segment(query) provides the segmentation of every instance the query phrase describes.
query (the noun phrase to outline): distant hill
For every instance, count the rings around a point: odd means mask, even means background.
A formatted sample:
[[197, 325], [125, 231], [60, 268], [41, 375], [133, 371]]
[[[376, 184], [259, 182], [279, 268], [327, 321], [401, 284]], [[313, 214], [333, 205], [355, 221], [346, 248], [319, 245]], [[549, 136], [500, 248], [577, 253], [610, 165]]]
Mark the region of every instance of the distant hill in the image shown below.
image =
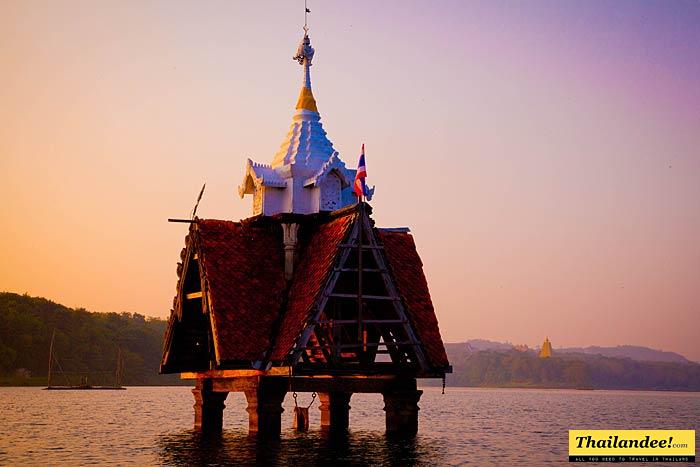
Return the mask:
[[158, 372], [166, 321], [129, 313], [95, 313], [80, 309], [72, 309], [45, 299], [10, 293], [0, 293], [0, 385], [45, 384], [51, 335], [56, 330], [55, 353], [66, 376], [58, 368], [54, 374], [56, 384], [79, 383], [81, 377], [87, 376], [92, 384], [113, 384], [118, 348], [121, 347], [124, 361], [124, 385], [149, 385], [182, 384], [177, 375], [160, 376]]
[[[593, 355], [598, 355], [617, 358], [627, 358], [638, 361], [687, 363], [690, 362], [686, 357], [674, 352], [652, 349], [647, 347], [630, 345], [619, 345], [621, 346], [609, 347], [591, 346], [583, 348], [571, 347], [573, 348], [554, 348], [554, 353], [575, 353]], [[514, 345], [510, 343], [504, 343], [481, 339], [472, 339], [465, 342], [446, 345], [456, 352], [466, 349], [477, 350], [488, 350], [505, 351], [515, 349]]]
[[471, 349], [476, 350], [510, 350], [514, 348], [513, 344], [508, 343], [504, 343], [482, 339], [471, 339], [465, 343], [449, 344], [445, 344], [456, 348], [465, 344], [467, 344]]
[[451, 344], [446, 345], [449, 360], [453, 368], [453, 373], [447, 376], [447, 386], [492, 387], [567, 388], [582, 389], [622, 389], [700, 391], [700, 364], [685, 361], [639, 361], [627, 357], [621, 358], [589, 353], [564, 352], [555, 348], [553, 357], [544, 359], [539, 358], [535, 350], [520, 351], [513, 347], [504, 350], [501, 346], [484, 350], [479, 350], [471, 343]]
[[[51, 333], [56, 330], [55, 353], [70, 381], [66, 380], [60, 370], [55, 373], [57, 384], [78, 383], [81, 376], [87, 376], [92, 384], [112, 384], [118, 348], [123, 349], [125, 385], [155, 385], [188, 384], [176, 375], [157, 375], [166, 321], [133, 313], [95, 313], [80, 309], [72, 309], [45, 299], [10, 293], [0, 293], [0, 385], [45, 385]], [[524, 351], [510, 344], [478, 339], [462, 343], [445, 345], [454, 373], [447, 377], [448, 385], [486, 387], [537, 387], [615, 389], [700, 390], [700, 364], [689, 362], [679, 354], [632, 346], [608, 347], [588, 347], [584, 349], [555, 349], [553, 358], [539, 359], [534, 349]]]
[[647, 347], [628, 345], [613, 347], [605, 347], [591, 346], [583, 348], [568, 348], [554, 349], [555, 352], [566, 353], [579, 353], [591, 355], [599, 355], [618, 358], [627, 358], [638, 361], [665, 362], [690, 363], [688, 359], [677, 353], [652, 349]]

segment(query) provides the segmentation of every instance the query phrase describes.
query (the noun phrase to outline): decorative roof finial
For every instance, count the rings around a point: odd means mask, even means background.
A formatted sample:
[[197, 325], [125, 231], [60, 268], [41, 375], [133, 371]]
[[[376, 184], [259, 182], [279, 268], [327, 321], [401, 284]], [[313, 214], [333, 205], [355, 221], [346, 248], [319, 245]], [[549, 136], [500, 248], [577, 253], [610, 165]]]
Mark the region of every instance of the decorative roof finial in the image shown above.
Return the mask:
[[311, 47], [309, 35], [305, 33], [303, 38], [298, 47], [296, 54], [293, 59], [297, 61], [304, 66], [311, 66], [311, 62], [313, 58], [315, 50]]
[[299, 45], [296, 54], [293, 59], [298, 61], [301, 65], [310, 66], [314, 54], [314, 50], [310, 44], [310, 40], [308, 36], [309, 27], [308, 26], [308, 14], [312, 11], [307, 7], [306, 0], [305, 1], [305, 20], [303, 28], [304, 32], [304, 37], [302, 41]]
[[[310, 68], [315, 51], [311, 45], [308, 33], [308, 27], [305, 20], [304, 29], [305, 33], [303, 38], [298, 47], [295, 55], [293, 59], [303, 66], [303, 74], [302, 89], [296, 107], [299, 110], [305, 110], [317, 113], [318, 111], [315, 100], [311, 91], [311, 87]], [[310, 11], [305, 5], [305, 16]]]
[[312, 12], [311, 11], [307, 6], [307, 0], [305, 0], [305, 20], [303, 29], [305, 33], [305, 35], [307, 35], [309, 29], [307, 23], [308, 17], [308, 13]]

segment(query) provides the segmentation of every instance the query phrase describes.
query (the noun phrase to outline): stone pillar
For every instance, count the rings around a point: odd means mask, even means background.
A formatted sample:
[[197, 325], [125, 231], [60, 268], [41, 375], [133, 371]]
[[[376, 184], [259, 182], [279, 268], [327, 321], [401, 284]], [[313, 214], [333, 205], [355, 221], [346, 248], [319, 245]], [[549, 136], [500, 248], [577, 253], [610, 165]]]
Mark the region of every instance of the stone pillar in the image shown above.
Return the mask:
[[319, 408], [321, 412], [321, 427], [323, 430], [336, 431], [347, 431], [349, 424], [349, 412], [350, 408], [349, 401], [353, 393], [336, 391], [325, 393], [318, 393], [320, 404]]
[[257, 387], [244, 391], [248, 403], [247, 410], [249, 417], [249, 434], [270, 437], [279, 437], [281, 432], [281, 415], [284, 410], [282, 405], [287, 389], [288, 382], [280, 378], [278, 381], [264, 379], [263, 377]]
[[418, 402], [423, 392], [422, 390], [401, 390], [383, 393], [385, 405], [384, 409], [386, 413], [386, 430], [387, 434], [391, 434], [412, 436], [418, 433]]
[[212, 381], [208, 379], [198, 379], [192, 392], [195, 400], [194, 409], [195, 414], [194, 429], [206, 432], [220, 432], [223, 427], [223, 411], [225, 407], [224, 402], [228, 394], [227, 392], [212, 392]]

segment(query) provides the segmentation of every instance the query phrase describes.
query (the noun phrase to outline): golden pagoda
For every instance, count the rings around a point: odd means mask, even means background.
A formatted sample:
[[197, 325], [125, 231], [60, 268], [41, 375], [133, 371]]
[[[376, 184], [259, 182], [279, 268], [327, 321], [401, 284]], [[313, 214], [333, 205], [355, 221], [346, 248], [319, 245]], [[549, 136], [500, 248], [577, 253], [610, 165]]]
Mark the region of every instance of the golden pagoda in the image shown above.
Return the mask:
[[548, 338], [549, 337], [546, 337], [539, 354], [539, 358], [550, 358], [552, 355], [552, 348], [551, 343]]

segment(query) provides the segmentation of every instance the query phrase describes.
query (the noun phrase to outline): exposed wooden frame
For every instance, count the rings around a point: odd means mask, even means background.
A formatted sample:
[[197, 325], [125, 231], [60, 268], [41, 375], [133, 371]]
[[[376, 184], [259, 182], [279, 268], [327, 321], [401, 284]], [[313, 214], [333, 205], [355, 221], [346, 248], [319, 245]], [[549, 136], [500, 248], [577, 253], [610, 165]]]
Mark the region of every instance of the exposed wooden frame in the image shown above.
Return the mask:
[[[182, 259], [182, 270], [178, 280], [177, 293], [174, 306], [174, 312], [170, 319], [166, 333], [164, 354], [161, 363], [161, 368], [165, 365], [172, 354], [171, 349], [173, 343], [176, 326], [184, 320], [184, 300], [202, 300], [198, 308], [202, 314], [207, 315], [207, 322], [205, 335], [206, 343], [210, 357], [209, 367], [219, 366], [221, 362], [216, 341], [215, 325], [213, 315], [209, 310], [210, 299], [207, 282], [198, 242], [198, 225], [192, 221], [187, 242]], [[197, 263], [199, 290], [186, 290], [186, 286], [190, 272], [190, 268], [193, 263]]]
[[[291, 359], [293, 363], [298, 362], [301, 352], [304, 352], [309, 339], [324, 310], [329, 298], [329, 296], [335, 286], [340, 275], [339, 271], [332, 272], [320, 294], [320, 296], [317, 300], [317, 305], [312, 311], [312, 316], [310, 320], [306, 325], [291, 352], [292, 357]], [[350, 253], [350, 249], [345, 249], [340, 255], [337, 264], [344, 264]], [[357, 231], [357, 223], [355, 219], [348, 238], [353, 238]]]
[[343, 293], [331, 293], [328, 297], [335, 298], [359, 299], [376, 300], [400, 300], [399, 298], [395, 297], [388, 296], [368, 295], [349, 294]]
[[[402, 319], [368, 319], [363, 321], [364, 323], [369, 324], [403, 324], [407, 322]], [[326, 324], [334, 325], [337, 324], [339, 325], [356, 324], [358, 320], [323, 320], [316, 323], [321, 325]]]
[[[308, 350], [322, 350], [329, 365], [338, 364], [340, 350], [344, 349], [373, 350], [375, 355], [380, 347], [387, 348], [380, 353], [388, 353], [395, 363], [408, 363], [408, 359], [415, 361], [423, 372], [429, 368], [422, 344], [413, 330], [402, 300], [395, 286], [383, 254], [384, 247], [378, 243], [376, 235], [364, 210], [360, 207], [346, 240], [339, 244], [340, 253], [332, 270], [320, 294], [310, 319], [301, 334], [290, 354], [292, 363], [296, 364], [303, 360], [305, 364], [310, 365], [302, 356]], [[358, 301], [358, 305], [366, 300], [390, 301], [398, 319], [373, 319], [363, 320], [359, 305], [356, 319], [321, 319], [330, 298], [341, 299], [353, 299]], [[361, 288], [361, 274], [368, 273], [380, 273], [387, 295], [363, 295]], [[345, 272], [358, 272], [358, 294], [333, 292], [341, 274]], [[309, 341], [317, 326], [332, 326], [333, 342], [322, 342], [325, 338], [322, 333], [315, 333], [319, 345], [309, 346]], [[358, 325], [357, 344], [341, 343], [342, 329], [351, 325]], [[380, 342], [366, 342], [366, 324], [379, 325]], [[377, 267], [363, 269], [361, 260], [363, 250], [370, 251]], [[344, 267], [352, 251], [358, 253], [358, 267]], [[389, 328], [382, 328], [383, 325], [399, 326], [407, 340], [397, 341], [398, 334]], [[398, 349], [410, 347], [411, 351], [408, 355]], [[359, 351], [356, 358], [360, 358]]]
[[[419, 343], [419, 341], [410, 324], [408, 318], [403, 302], [394, 285], [394, 281], [386, 271], [388, 268], [385, 260], [383, 256], [383, 247], [378, 244], [376, 236], [371, 226], [367, 223], [363, 222], [362, 226], [367, 229], [367, 238], [373, 247], [372, 251], [378, 268], [386, 270], [381, 275], [387, 291], [391, 297], [395, 299], [393, 302], [397, 312], [401, 319], [405, 320], [403, 327], [405, 332], [411, 342]], [[413, 348], [422, 371], [426, 371], [429, 367], [422, 345], [418, 345]]]
[[345, 349], [365, 347], [380, 347], [417, 346], [422, 345], [420, 342], [404, 341], [402, 342], [395, 342], [361, 343], [345, 344], [341, 344], [326, 346], [307, 346], [306, 349], [321, 349], [325, 348], [340, 349]]

